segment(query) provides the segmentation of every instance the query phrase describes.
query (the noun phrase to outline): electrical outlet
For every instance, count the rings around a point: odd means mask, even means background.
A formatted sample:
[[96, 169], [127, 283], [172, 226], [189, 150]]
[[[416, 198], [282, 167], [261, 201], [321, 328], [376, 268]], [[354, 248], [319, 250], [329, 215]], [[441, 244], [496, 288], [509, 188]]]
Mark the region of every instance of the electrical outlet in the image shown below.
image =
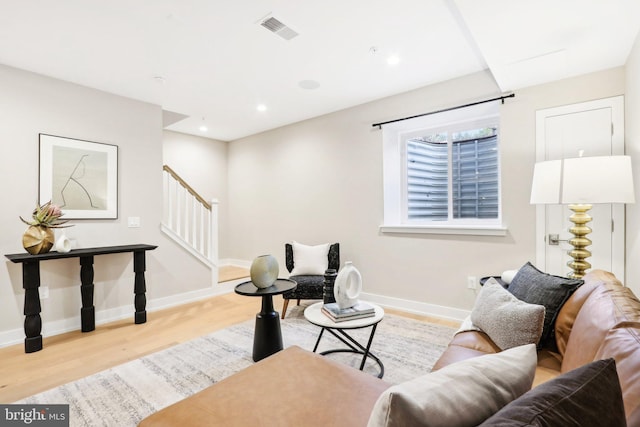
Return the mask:
[[473, 289], [473, 290], [477, 289], [477, 284], [476, 277], [474, 276], [468, 276], [467, 279], [467, 285], [468, 289]]
[[47, 286], [41, 286], [39, 289], [39, 294], [41, 299], [45, 299], [49, 298], [49, 287]]
[[131, 228], [139, 228], [140, 226], [140, 217], [128, 217], [128, 227]]

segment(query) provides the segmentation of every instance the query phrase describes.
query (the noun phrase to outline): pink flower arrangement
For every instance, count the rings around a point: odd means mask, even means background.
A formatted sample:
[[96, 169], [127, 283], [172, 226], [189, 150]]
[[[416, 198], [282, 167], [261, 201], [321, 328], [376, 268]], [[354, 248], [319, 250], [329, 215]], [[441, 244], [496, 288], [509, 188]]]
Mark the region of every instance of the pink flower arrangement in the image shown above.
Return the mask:
[[21, 217], [19, 218], [26, 224], [36, 226], [41, 226], [51, 228], [63, 228], [73, 226], [71, 225], [64, 225], [69, 221], [63, 221], [59, 218], [64, 215], [59, 206], [53, 204], [49, 201], [41, 206], [37, 205], [32, 214], [33, 221], [27, 221]]

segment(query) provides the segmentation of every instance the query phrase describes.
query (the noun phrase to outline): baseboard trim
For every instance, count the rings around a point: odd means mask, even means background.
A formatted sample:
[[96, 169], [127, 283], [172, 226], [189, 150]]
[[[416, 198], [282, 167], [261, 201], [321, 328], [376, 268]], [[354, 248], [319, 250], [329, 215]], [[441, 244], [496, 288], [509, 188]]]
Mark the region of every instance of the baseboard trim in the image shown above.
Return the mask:
[[458, 321], [461, 321], [470, 315], [470, 311], [456, 308], [431, 304], [381, 295], [366, 293], [361, 293], [362, 300], [370, 301], [385, 307], [409, 313]]
[[[213, 287], [160, 298], [152, 299], [147, 302], [147, 312], [153, 312], [193, 302], [207, 298], [232, 292], [236, 284], [243, 282], [241, 280], [227, 282], [221, 285], [217, 285]], [[42, 333], [43, 337], [48, 337], [60, 334], [79, 330], [81, 325], [81, 319], [79, 315], [72, 317], [43, 323], [42, 328]], [[104, 310], [96, 311], [96, 326], [105, 324], [129, 318], [133, 321], [134, 312], [131, 303], [123, 306], [108, 309]], [[24, 330], [21, 328], [0, 332], [0, 348], [18, 344], [24, 342]]]
[[[381, 295], [366, 293], [361, 294], [363, 300], [371, 301], [384, 307], [415, 314], [435, 317], [458, 321], [462, 321], [470, 315], [470, 311]], [[247, 279], [236, 279], [208, 288], [160, 298], [149, 300], [147, 304], [147, 311], [152, 312], [173, 307], [208, 298], [233, 292], [236, 285]], [[44, 323], [42, 329], [42, 335], [47, 337], [78, 330], [80, 329], [81, 321], [80, 316], [73, 317]], [[133, 310], [131, 304], [96, 312], [96, 326], [128, 318], [133, 319]], [[21, 328], [0, 332], [0, 347], [6, 347], [24, 342], [24, 330]]]

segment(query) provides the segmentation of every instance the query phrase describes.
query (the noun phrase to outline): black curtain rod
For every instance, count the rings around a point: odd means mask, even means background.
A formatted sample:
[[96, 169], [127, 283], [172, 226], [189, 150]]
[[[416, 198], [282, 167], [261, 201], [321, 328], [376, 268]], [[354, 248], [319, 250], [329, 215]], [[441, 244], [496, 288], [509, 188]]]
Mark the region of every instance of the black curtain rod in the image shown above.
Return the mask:
[[372, 127], [377, 127], [381, 129], [383, 125], [397, 122], [415, 118], [440, 113], [477, 105], [500, 100], [504, 105], [504, 100], [507, 98], [511, 98], [516, 97], [514, 93], [490, 99], [475, 102], [467, 104], [443, 109], [426, 113], [416, 115], [388, 121], [377, 123], [372, 124]]

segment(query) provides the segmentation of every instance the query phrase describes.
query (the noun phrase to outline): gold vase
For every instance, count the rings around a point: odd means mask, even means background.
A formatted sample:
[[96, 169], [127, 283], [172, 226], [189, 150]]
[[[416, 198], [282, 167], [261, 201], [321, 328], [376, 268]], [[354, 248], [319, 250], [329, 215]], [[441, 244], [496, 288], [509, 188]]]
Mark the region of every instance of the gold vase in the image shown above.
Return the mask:
[[27, 252], [33, 255], [38, 254], [46, 253], [50, 251], [54, 244], [55, 240], [54, 230], [51, 228], [38, 225], [31, 225], [25, 232], [23, 236], [23, 246]]

